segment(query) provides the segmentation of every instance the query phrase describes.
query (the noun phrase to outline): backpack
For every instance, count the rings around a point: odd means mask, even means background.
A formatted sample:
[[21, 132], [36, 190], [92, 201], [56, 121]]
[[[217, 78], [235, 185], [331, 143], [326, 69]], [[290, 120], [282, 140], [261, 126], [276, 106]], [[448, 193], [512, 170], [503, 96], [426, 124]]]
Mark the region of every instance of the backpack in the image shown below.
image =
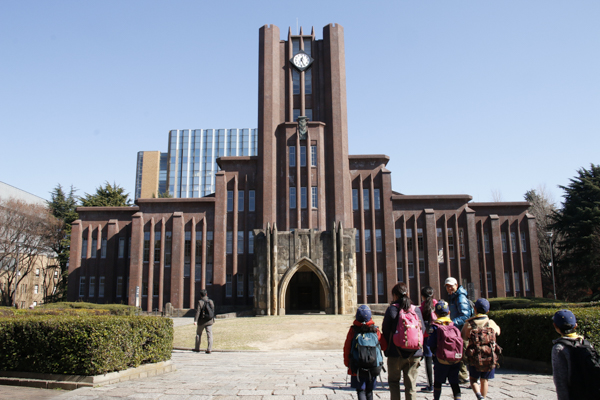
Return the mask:
[[489, 372], [498, 366], [498, 359], [502, 351], [501, 347], [496, 344], [496, 333], [489, 325], [489, 320], [483, 327], [478, 328], [475, 322], [472, 320], [469, 321], [471, 328], [468, 345], [465, 351], [465, 358], [468, 364], [474, 367], [478, 372]]
[[463, 346], [463, 342], [460, 331], [451, 321], [448, 325], [433, 323], [437, 325], [437, 339], [436, 358], [441, 364], [450, 365], [458, 363], [462, 360]]
[[209, 300], [203, 300], [203, 306], [200, 312], [200, 314], [199, 319], [204, 320], [210, 320], [214, 318], [214, 309], [215, 308], [211, 307]]
[[[380, 373], [383, 366], [383, 358], [379, 341], [376, 332], [377, 326], [360, 328], [354, 327], [356, 333], [351, 343], [350, 362], [350, 370], [360, 379], [369, 379], [377, 377]], [[366, 332], [364, 328], [369, 328]]]
[[400, 308], [398, 314], [398, 321], [396, 330], [393, 336], [393, 342], [398, 347], [405, 350], [417, 350], [423, 348], [423, 334], [421, 321], [415, 310], [415, 306], [411, 306], [410, 310], [407, 312]]
[[594, 400], [600, 399], [600, 357], [589, 341], [584, 339], [575, 341], [561, 338], [554, 342], [559, 343], [569, 348], [571, 360], [571, 372], [569, 390], [569, 397], [573, 399]]

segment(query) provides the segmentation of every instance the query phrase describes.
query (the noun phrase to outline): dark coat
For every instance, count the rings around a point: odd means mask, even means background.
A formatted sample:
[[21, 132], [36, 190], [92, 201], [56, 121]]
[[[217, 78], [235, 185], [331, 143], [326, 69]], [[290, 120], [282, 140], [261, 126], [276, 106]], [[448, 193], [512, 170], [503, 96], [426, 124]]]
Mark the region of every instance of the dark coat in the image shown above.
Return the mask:
[[204, 301], [208, 301], [208, 307], [210, 307], [214, 310], [214, 302], [207, 297], [204, 297], [199, 300], [197, 304], [195, 317], [194, 322], [200, 325], [200, 324], [205, 325], [212, 325], [214, 322], [214, 318], [212, 319], [206, 319], [202, 320], [201, 318], [199, 321], [201, 311], [204, 305]]
[[[384, 352], [387, 357], [398, 357], [409, 358], [412, 356], [419, 357], [423, 357], [423, 350], [411, 351], [404, 350], [397, 348], [393, 342], [393, 335], [396, 331], [398, 320], [399, 308], [398, 304], [393, 303], [387, 308], [382, 325], [382, 328], [384, 339], [387, 343], [387, 350]], [[414, 307], [416, 312], [421, 321], [422, 328], [424, 334], [424, 323], [421, 311], [418, 307]]]

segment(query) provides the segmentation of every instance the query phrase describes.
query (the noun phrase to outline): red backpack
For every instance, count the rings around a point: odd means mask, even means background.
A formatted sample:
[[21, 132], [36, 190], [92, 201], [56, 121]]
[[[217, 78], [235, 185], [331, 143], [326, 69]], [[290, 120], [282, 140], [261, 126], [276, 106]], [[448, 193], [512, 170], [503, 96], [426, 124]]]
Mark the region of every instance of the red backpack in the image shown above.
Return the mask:
[[436, 356], [439, 362], [447, 365], [456, 364], [462, 360], [463, 342], [460, 330], [451, 322], [447, 325], [437, 323], [432, 322], [437, 325], [437, 341]]
[[423, 335], [421, 321], [415, 310], [417, 308], [412, 304], [408, 312], [407, 312], [400, 308], [398, 314], [398, 321], [396, 331], [393, 336], [393, 342], [398, 347], [405, 350], [417, 350], [423, 347]]

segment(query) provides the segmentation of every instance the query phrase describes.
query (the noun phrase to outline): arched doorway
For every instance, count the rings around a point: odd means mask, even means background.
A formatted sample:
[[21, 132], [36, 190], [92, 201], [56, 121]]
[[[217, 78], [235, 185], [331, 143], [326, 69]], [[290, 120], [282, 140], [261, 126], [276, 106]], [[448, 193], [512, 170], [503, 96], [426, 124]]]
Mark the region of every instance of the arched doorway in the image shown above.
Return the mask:
[[326, 311], [326, 296], [325, 291], [317, 274], [308, 266], [304, 265], [299, 268], [290, 279], [285, 295], [285, 310], [286, 314], [290, 314], [314, 312], [322, 312]]

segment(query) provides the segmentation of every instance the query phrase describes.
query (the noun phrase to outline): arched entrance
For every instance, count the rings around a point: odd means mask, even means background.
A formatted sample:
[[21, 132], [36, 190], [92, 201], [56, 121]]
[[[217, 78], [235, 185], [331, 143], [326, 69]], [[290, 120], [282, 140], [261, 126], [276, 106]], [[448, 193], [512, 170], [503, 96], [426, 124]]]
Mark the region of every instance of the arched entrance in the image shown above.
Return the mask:
[[305, 259], [292, 268], [288, 270], [281, 281], [280, 292], [280, 315], [289, 314], [316, 312], [330, 312], [329, 289], [328, 281], [324, 274], [309, 261]]

